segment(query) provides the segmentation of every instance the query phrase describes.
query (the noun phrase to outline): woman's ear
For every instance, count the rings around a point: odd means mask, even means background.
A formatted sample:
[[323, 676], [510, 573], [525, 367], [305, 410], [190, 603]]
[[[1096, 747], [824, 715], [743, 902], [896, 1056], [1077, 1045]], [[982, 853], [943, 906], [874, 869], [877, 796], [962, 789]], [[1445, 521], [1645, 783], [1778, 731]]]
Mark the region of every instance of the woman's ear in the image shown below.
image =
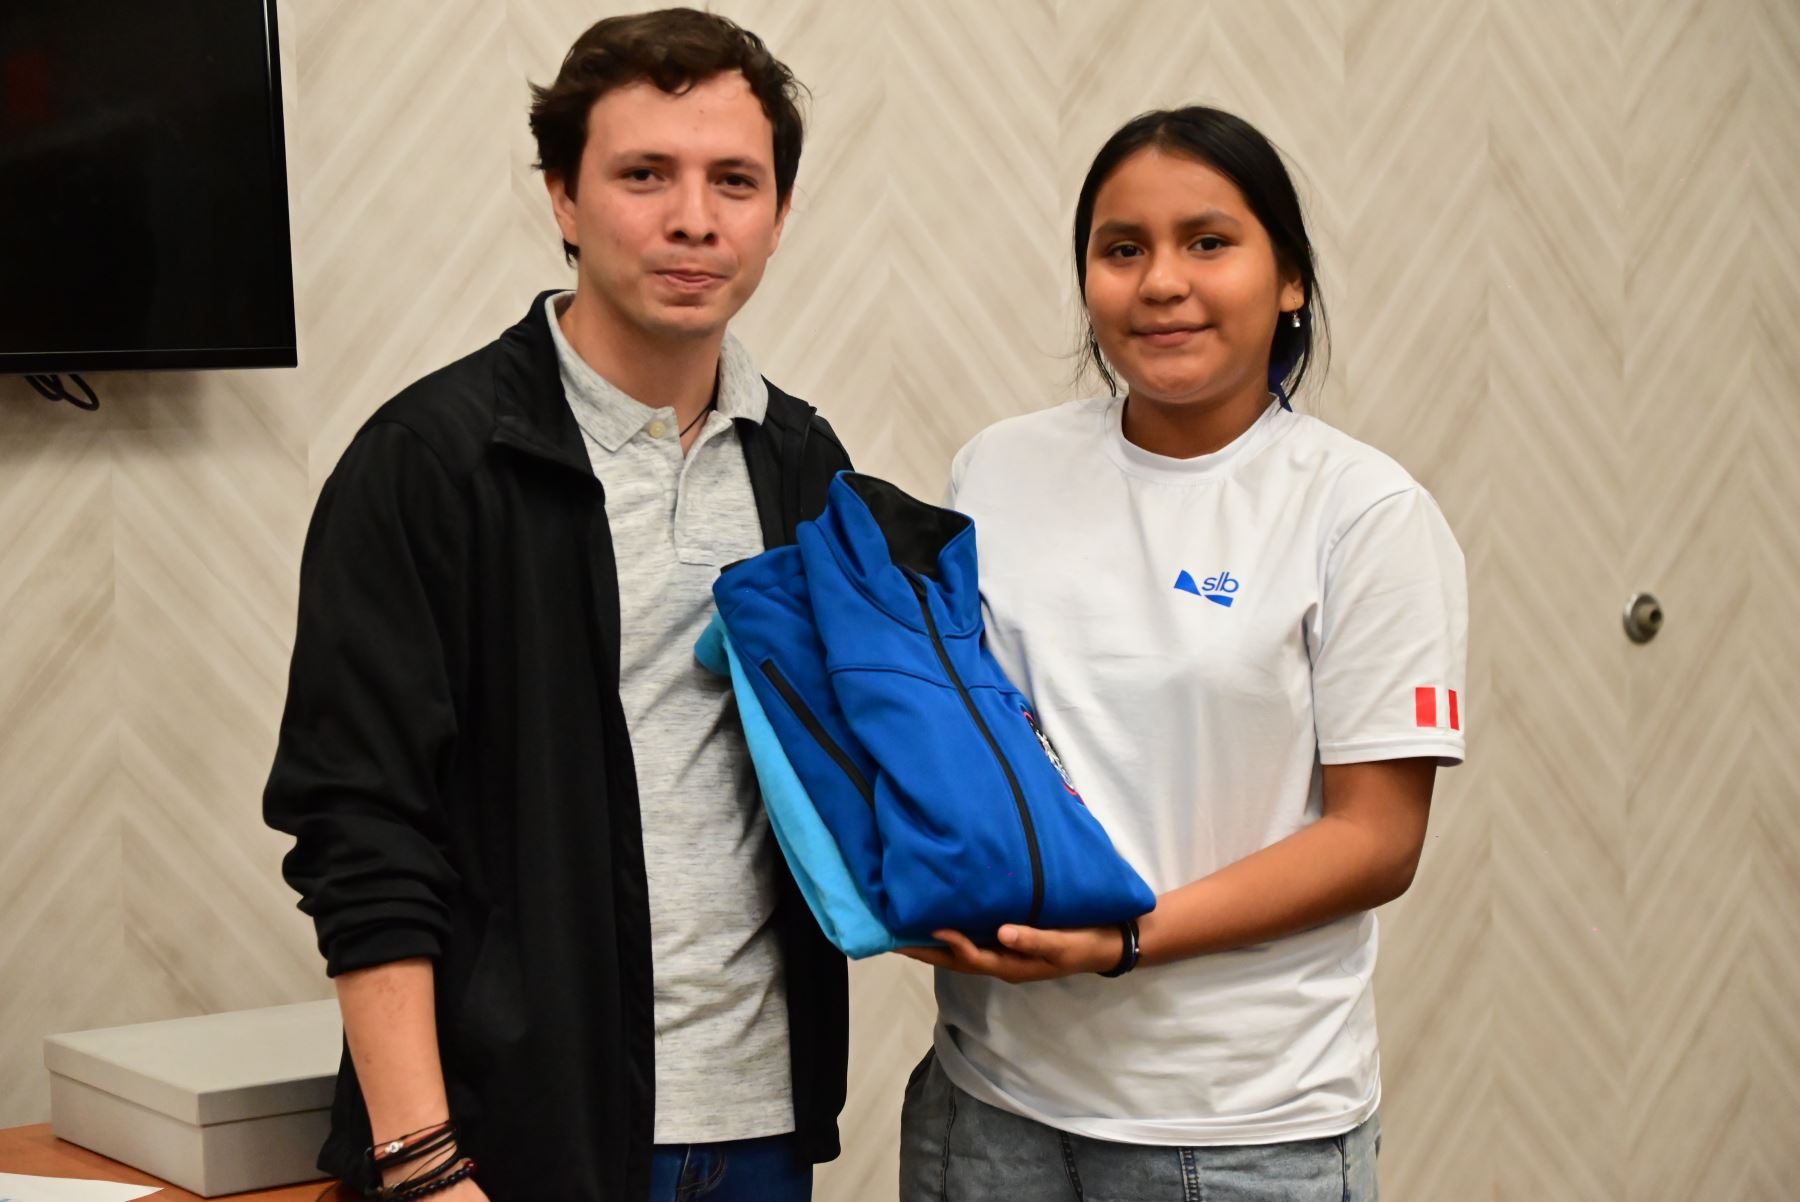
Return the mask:
[[1307, 300], [1306, 291], [1298, 275], [1284, 277], [1279, 297], [1278, 306], [1283, 313], [1298, 312], [1305, 304]]

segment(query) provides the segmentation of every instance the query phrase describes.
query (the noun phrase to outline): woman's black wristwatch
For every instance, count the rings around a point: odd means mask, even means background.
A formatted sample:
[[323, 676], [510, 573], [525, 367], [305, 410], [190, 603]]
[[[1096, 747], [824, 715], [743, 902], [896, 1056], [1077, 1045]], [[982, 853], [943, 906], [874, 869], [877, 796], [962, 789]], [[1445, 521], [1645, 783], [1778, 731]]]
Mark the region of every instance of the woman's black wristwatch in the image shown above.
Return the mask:
[[1139, 928], [1136, 919], [1129, 919], [1119, 925], [1123, 940], [1123, 948], [1120, 960], [1112, 969], [1098, 974], [1106, 978], [1117, 978], [1131, 971], [1137, 966], [1141, 954]]

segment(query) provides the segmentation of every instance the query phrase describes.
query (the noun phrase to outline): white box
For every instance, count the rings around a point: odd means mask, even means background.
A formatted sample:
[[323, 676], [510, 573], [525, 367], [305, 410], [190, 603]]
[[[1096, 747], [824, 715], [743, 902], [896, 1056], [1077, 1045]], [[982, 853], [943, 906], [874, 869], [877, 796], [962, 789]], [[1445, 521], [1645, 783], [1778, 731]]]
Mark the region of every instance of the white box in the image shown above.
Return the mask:
[[315, 1162], [326, 1135], [341, 1050], [341, 1024], [337, 1002], [328, 1000], [51, 1036], [45, 1039], [44, 1058], [51, 1075], [51, 1120], [55, 1135], [206, 1197], [319, 1179]]

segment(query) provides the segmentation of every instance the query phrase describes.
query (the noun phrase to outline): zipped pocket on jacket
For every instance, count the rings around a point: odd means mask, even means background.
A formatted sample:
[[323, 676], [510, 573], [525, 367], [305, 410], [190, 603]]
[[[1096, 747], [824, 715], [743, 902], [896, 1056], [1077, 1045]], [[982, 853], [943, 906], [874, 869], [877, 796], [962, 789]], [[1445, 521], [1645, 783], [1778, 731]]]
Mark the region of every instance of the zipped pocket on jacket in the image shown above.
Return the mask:
[[764, 660], [761, 667], [764, 674], [808, 732], [832, 760], [842, 769], [865, 802], [873, 809], [875, 805], [875, 795], [873, 787], [848, 754], [829, 734], [798, 692], [780, 671], [773, 660]]
[[973, 722], [984, 738], [1010, 787], [1022, 826], [1032, 872], [1032, 898], [1027, 924], [1037, 925], [1042, 910], [1045, 888], [1041, 854], [1034, 825], [1024, 791], [1010, 763], [1003, 753], [995, 736], [981, 715], [972, 696], [957, 672], [944, 644], [930, 607], [928, 589], [922, 578], [910, 568], [902, 568], [918, 599], [930, 639], [945, 673], [961, 698]]

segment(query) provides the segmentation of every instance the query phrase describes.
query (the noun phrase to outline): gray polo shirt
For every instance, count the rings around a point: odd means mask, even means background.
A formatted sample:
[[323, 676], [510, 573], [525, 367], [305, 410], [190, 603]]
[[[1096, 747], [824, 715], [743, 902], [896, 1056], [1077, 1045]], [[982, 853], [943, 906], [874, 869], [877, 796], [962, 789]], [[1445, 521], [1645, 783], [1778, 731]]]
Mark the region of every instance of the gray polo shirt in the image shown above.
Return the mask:
[[774, 925], [777, 851], [761, 806], [729, 683], [698, 666], [692, 648], [714, 613], [711, 587], [720, 567], [765, 549], [735, 418], [763, 421], [769, 403], [766, 386], [744, 347], [728, 334], [722, 350], [715, 407], [685, 457], [673, 409], [648, 408], [602, 378], [568, 346], [556, 317], [573, 293], [562, 293], [546, 302], [565, 390], [605, 494], [618, 571], [621, 624], [621, 696], [632, 741], [643, 822], [655, 981], [656, 1069], [656, 1143], [717, 1142], [782, 1134], [794, 1129], [785, 991]]

